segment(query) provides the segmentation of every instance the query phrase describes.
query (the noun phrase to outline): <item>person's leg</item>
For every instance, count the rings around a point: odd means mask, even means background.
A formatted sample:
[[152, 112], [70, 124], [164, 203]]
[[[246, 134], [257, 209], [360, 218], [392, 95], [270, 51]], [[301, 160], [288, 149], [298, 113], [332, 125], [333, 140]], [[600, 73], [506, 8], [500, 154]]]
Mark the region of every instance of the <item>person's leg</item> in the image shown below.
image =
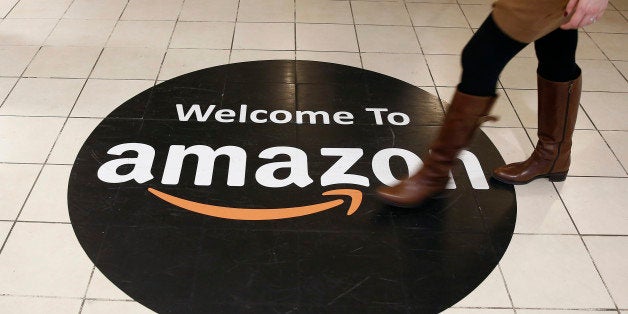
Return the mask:
[[527, 45], [511, 38], [500, 30], [493, 20], [492, 16], [489, 16], [466, 45], [462, 52], [461, 61], [463, 70], [458, 90], [464, 93], [477, 96], [495, 96], [495, 89], [498, 78], [503, 69], [512, 58]]
[[501, 72], [505, 66], [526, 44], [512, 39], [498, 28], [490, 15], [465, 47], [461, 56], [463, 71], [461, 81], [455, 94], [437, 138], [430, 144], [430, 154], [424, 158], [424, 165], [418, 172], [399, 184], [392, 187], [385, 186], [378, 189], [378, 195], [384, 202], [398, 206], [408, 207], [417, 205], [427, 198], [443, 190], [449, 179], [449, 173], [460, 150], [468, 145], [473, 134], [481, 122], [488, 114], [496, 98], [495, 93], [496, 83]]
[[537, 69], [538, 95], [538, 142], [532, 155], [525, 161], [503, 166], [494, 170], [493, 177], [502, 182], [513, 184], [525, 184], [535, 179], [545, 177], [552, 181], [561, 181], [565, 180], [570, 164], [570, 157], [572, 137], [576, 121], [581, 89], [581, 71], [576, 63], [575, 58], [577, 43], [577, 30], [564, 30], [558, 29], [535, 41], [535, 48], [539, 64]]
[[580, 70], [576, 63], [576, 52], [578, 40], [578, 31], [573, 29], [569, 30], [557, 29], [534, 42], [535, 50], [538, 60], [537, 74], [546, 79], [551, 81], [562, 82], [570, 81], [576, 79], [580, 74]]

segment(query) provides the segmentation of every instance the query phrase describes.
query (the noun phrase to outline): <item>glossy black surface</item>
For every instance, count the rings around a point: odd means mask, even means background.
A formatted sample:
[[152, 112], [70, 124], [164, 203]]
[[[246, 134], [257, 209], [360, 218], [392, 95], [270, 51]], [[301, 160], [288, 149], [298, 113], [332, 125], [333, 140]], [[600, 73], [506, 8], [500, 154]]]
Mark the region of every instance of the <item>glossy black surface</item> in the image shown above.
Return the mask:
[[[474, 190], [461, 163], [452, 170], [457, 189], [449, 190], [415, 209], [401, 209], [383, 205], [374, 199], [374, 190], [381, 183], [373, 172], [372, 158], [380, 150], [396, 146], [423, 156], [443, 117], [440, 100], [423, 90], [387, 76], [347, 66], [307, 61], [265, 61], [226, 65], [194, 72], [159, 84], [121, 105], [95, 129], [80, 151], [71, 173], [68, 197], [71, 220], [80, 243], [102, 273], [135, 300], [159, 313], [354, 313], [436, 313], [454, 305], [480, 284], [497, 264], [510, 242], [517, 214], [514, 187], [488, 180], [489, 190]], [[201, 215], [166, 203], [146, 191], [150, 187], [193, 201], [223, 206], [247, 208], [279, 208], [319, 203], [331, 199], [320, 194], [338, 188], [358, 189], [365, 195], [362, 204], [352, 216], [346, 216], [347, 204], [312, 215], [280, 220], [254, 221], [230, 220]], [[238, 110], [243, 103], [250, 109], [280, 110], [345, 111], [354, 113], [354, 125], [276, 123], [220, 123], [212, 117], [205, 122], [179, 122], [175, 104]], [[228, 159], [217, 157], [211, 186], [195, 186], [196, 157], [185, 158], [179, 185], [165, 185], [160, 182], [170, 145], [207, 145], [213, 148], [231, 145], [242, 147], [247, 153], [245, 186], [227, 186]], [[271, 161], [257, 157], [262, 150], [277, 146], [296, 147], [307, 154], [308, 173], [314, 182], [302, 188], [293, 184], [282, 188], [268, 188], [255, 181], [256, 169], [270, 162], [289, 160], [281, 154]], [[143, 143], [152, 146], [156, 152], [151, 172], [156, 178], [141, 184], [134, 181], [113, 184], [100, 181], [95, 174], [105, 162], [119, 158], [135, 158], [133, 151], [114, 157], [106, 151], [121, 143]], [[369, 187], [349, 184], [321, 186], [320, 178], [339, 158], [320, 154], [322, 148], [361, 148], [364, 154], [347, 172], [367, 177]], [[493, 168], [504, 162], [486, 135], [479, 133], [469, 149], [480, 160], [486, 179]], [[372, 114], [364, 108], [384, 108], [409, 115], [409, 125], [376, 125]], [[400, 158], [392, 158], [389, 168], [399, 179], [408, 174], [407, 166]], [[277, 178], [290, 174], [285, 168], [276, 173]], [[118, 171], [131, 171], [130, 165]]]

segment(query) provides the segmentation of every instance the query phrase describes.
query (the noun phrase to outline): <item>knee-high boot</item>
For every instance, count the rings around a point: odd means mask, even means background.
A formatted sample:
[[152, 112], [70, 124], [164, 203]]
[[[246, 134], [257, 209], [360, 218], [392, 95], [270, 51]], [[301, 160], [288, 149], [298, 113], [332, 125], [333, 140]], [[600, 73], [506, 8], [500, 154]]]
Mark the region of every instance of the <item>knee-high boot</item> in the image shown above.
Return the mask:
[[553, 82], [538, 76], [538, 141], [534, 151], [527, 160], [503, 166], [494, 170], [493, 177], [498, 180], [510, 184], [525, 184], [538, 178], [547, 178], [551, 181], [565, 181], [569, 169], [572, 139], [576, 121], [581, 92], [582, 80], [580, 74], [576, 79], [566, 82]]
[[449, 179], [449, 173], [459, 152], [469, 144], [475, 131], [482, 122], [488, 119], [495, 119], [487, 115], [495, 101], [496, 97], [485, 97], [469, 95], [456, 91], [442, 126], [437, 137], [430, 145], [430, 154], [426, 157], [422, 168], [415, 174], [392, 187], [386, 186], [380, 187], [377, 191], [378, 197], [384, 202], [395, 206], [406, 207], [412, 207], [418, 205], [428, 198], [444, 189]]

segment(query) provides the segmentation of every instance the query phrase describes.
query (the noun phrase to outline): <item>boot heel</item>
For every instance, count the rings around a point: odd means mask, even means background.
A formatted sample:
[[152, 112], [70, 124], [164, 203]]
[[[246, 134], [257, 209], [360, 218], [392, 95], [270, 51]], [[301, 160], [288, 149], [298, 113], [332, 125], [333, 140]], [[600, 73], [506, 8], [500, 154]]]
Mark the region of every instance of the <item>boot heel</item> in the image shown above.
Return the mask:
[[567, 172], [562, 172], [564, 173], [560, 173], [548, 174], [547, 177], [551, 182], [561, 182], [566, 180], [567, 176]]

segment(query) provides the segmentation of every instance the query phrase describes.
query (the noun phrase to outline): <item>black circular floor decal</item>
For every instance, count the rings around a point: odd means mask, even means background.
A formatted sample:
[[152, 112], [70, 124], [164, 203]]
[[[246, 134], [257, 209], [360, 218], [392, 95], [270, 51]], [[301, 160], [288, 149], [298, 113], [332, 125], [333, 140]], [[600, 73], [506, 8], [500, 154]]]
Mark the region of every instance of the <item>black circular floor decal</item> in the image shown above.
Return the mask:
[[373, 197], [376, 186], [393, 183], [419, 167], [444, 115], [439, 99], [423, 90], [390, 77], [356, 68], [326, 63], [301, 61], [265, 61], [226, 65], [197, 71], [169, 80], [143, 92], [121, 105], [97, 126], [80, 151], [71, 172], [68, 200], [71, 220], [79, 242], [100, 271], [130, 297], [158, 313], [272, 313], [279, 312], [334, 313], [437, 313], [455, 304], [479, 285], [497, 265], [512, 237], [516, 216], [514, 188], [488, 180], [492, 169], [504, 163], [491, 141], [480, 131], [469, 148], [461, 152], [446, 193], [412, 210], [384, 206]]

